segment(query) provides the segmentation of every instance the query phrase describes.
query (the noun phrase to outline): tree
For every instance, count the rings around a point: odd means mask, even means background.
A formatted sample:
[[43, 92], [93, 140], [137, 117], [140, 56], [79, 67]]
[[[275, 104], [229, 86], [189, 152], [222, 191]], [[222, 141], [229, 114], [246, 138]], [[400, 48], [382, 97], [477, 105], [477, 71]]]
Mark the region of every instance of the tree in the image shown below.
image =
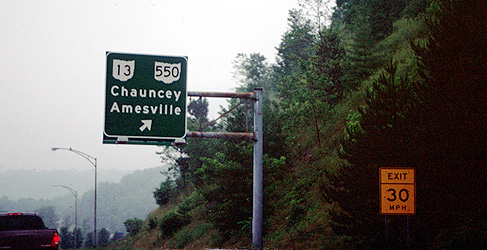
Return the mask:
[[195, 100], [191, 100], [189, 105], [188, 106], [188, 111], [191, 116], [191, 118], [193, 122], [198, 122], [200, 125], [200, 131], [202, 128], [202, 124], [207, 124], [208, 122], [208, 117], [207, 119], [208, 111], [208, 106], [209, 106], [208, 102], [206, 98], [199, 98]]
[[245, 88], [247, 91], [251, 91], [257, 87], [269, 88], [268, 81], [267, 81], [271, 73], [272, 73], [271, 68], [268, 64], [265, 57], [258, 53], [252, 53], [249, 55], [243, 53], [239, 53], [233, 63], [233, 68], [235, 69], [234, 76]]
[[337, 93], [337, 97], [342, 97], [344, 86], [343, 74], [344, 75], [342, 64], [345, 56], [345, 51], [341, 43], [342, 42], [338, 32], [332, 28], [322, 30], [320, 33], [320, 39], [317, 45], [315, 55], [311, 63], [316, 64], [318, 70], [316, 74], [327, 76], [332, 86], [325, 86], [327, 94], [332, 94]]
[[191, 222], [191, 217], [185, 213], [180, 213], [177, 211], [171, 211], [167, 213], [160, 219], [159, 228], [161, 232], [163, 237], [169, 237], [171, 236], [183, 227]]
[[154, 193], [154, 197], [156, 201], [156, 205], [162, 206], [168, 203], [171, 196], [173, 192], [174, 187], [173, 186], [173, 181], [171, 181], [169, 177], [165, 180], [166, 181], [160, 183], [160, 187], [155, 189]]
[[[331, 172], [328, 177], [333, 186], [328, 186], [329, 202], [338, 202], [340, 209], [333, 212], [333, 228], [335, 233], [339, 235], [345, 235], [353, 237], [353, 242], [363, 248], [379, 249], [384, 248], [383, 233], [383, 218], [378, 214], [379, 204], [379, 198], [377, 186], [371, 184], [376, 183], [380, 167], [409, 167], [416, 166], [415, 161], [419, 157], [414, 149], [417, 144], [416, 135], [420, 132], [417, 126], [414, 111], [419, 105], [419, 101], [414, 92], [414, 87], [405, 80], [396, 76], [397, 68], [395, 63], [390, 63], [373, 83], [372, 90], [368, 91], [366, 97], [366, 106], [357, 112], [352, 112], [349, 116], [346, 139], [342, 143], [342, 158], [346, 159], [350, 165], [344, 165], [338, 176]], [[405, 234], [406, 229], [398, 218], [390, 218], [388, 227], [396, 229]], [[402, 242], [391, 233], [391, 242], [398, 242], [392, 248], [401, 248]]]
[[56, 228], [56, 222], [58, 218], [55, 213], [55, 207], [53, 206], [45, 206], [38, 209], [37, 210], [39, 214], [39, 215], [43, 220], [45, 225], [49, 228]]
[[188, 181], [189, 171], [189, 167], [187, 163], [186, 164], [186, 159], [188, 156], [181, 147], [171, 146], [161, 146], [161, 151], [155, 153], [161, 156], [163, 162], [169, 164], [168, 171], [162, 174], [172, 175], [176, 185], [183, 189], [185, 188]]
[[[393, 30], [393, 22], [400, 18], [403, 10], [405, 9], [410, 0], [337, 0], [336, 2], [339, 15], [341, 15], [341, 19], [347, 24], [352, 26], [359, 25], [361, 21], [366, 21], [366, 24], [371, 28], [368, 31], [370, 36], [374, 41], [378, 41], [388, 36]], [[356, 31], [355, 27], [353, 30]]]
[[404, 10], [404, 16], [408, 18], [413, 18], [417, 17], [420, 13], [422, 13], [426, 10], [429, 5], [430, 0], [411, 0], [409, 2]]
[[[382, 75], [374, 81], [372, 91], [368, 92], [366, 99], [367, 106], [358, 113], [352, 113], [348, 129], [348, 137], [343, 144], [343, 156], [351, 165], [345, 166], [338, 176], [330, 176], [335, 189], [329, 190], [331, 200], [338, 203], [340, 208], [334, 215], [334, 230], [337, 234], [352, 236], [365, 247], [382, 248], [383, 233], [379, 229], [384, 220], [377, 213], [379, 202], [378, 191], [369, 184], [377, 181], [378, 167], [416, 167], [417, 179], [417, 211], [411, 226], [422, 234], [415, 234], [412, 239], [421, 247], [431, 246], [445, 248], [459, 245], [468, 249], [471, 240], [484, 247], [487, 241], [484, 233], [474, 235], [461, 239], [464, 232], [484, 232], [485, 223], [487, 216], [483, 208], [487, 205], [487, 200], [481, 191], [487, 188], [484, 179], [487, 175], [485, 157], [487, 146], [486, 129], [478, 125], [486, 122], [487, 101], [484, 97], [487, 92], [485, 81], [487, 75], [480, 65], [486, 65], [486, 51], [480, 48], [487, 46], [482, 34], [486, 33], [486, 24], [477, 20], [485, 20], [487, 14], [484, 7], [477, 3], [464, 4], [460, 1], [436, 1], [429, 20], [430, 39], [426, 46], [413, 46], [418, 57], [420, 80], [414, 77], [398, 77], [394, 62], [386, 67]], [[401, 218], [393, 217], [388, 223], [395, 231], [389, 232], [395, 248], [404, 246], [400, 236], [407, 230]]]
[[127, 232], [131, 235], [135, 235], [139, 233], [142, 228], [143, 221], [142, 220], [137, 218], [132, 218], [134, 219], [127, 219], [124, 223]]
[[330, 16], [330, 0], [299, 0], [299, 4], [305, 11], [310, 20], [314, 20], [313, 25], [315, 29], [315, 33], [318, 34], [325, 28]]
[[[221, 235], [224, 241], [235, 235], [250, 235], [250, 224], [252, 213], [252, 142], [238, 139], [211, 139], [211, 149], [201, 147], [202, 151], [193, 151], [197, 148], [189, 148], [190, 144], [185, 149], [189, 156], [189, 160], [198, 159], [193, 156], [200, 156], [201, 165], [193, 172], [196, 177], [195, 186], [204, 199], [208, 209], [204, 220], [213, 225]], [[239, 54], [234, 62], [235, 78], [239, 80], [242, 85], [238, 87], [238, 91], [251, 91], [256, 87], [264, 86], [266, 90], [264, 97], [264, 124], [270, 125], [264, 128], [264, 138], [278, 138], [282, 141], [281, 124], [277, 118], [277, 112], [276, 102], [271, 101], [272, 91], [276, 86], [272, 79], [273, 70], [262, 55], [253, 53], [249, 55], [245, 54]], [[221, 119], [222, 131], [233, 132], [252, 131], [252, 104], [242, 100], [232, 99], [229, 103], [229, 108], [222, 111], [232, 110]], [[273, 176], [279, 176], [285, 158], [275, 159], [266, 155], [264, 165], [265, 171]], [[264, 153], [274, 156], [280, 156], [284, 145], [277, 140], [269, 143], [269, 139], [264, 139]], [[277, 181], [265, 180], [277, 186]], [[211, 154], [201, 155], [200, 152], [211, 152]], [[270, 208], [265, 212], [271, 212]], [[273, 192], [268, 190], [268, 194]], [[273, 172], [269, 171], [271, 167]]]
[[312, 54], [316, 38], [313, 32], [314, 29], [310, 21], [304, 18], [302, 11], [292, 10], [289, 13], [288, 24], [289, 22], [289, 29], [283, 36], [281, 43], [277, 49], [278, 53], [278, 64], [277, 73], [283, 78], [290, 76], [294, 72], [299, 71], [299, 64], [300, 60], [306, 61]]
[[61, 240], [60, 243], [60, 247], [64, 249], [73, 248], [74, 246], [74, 236], [72, 232], [67, 229], [69, 228], [65, 226], [60, 228], [60, 236]]
[[83, 234], [80, 228], [75, 228], [73, 232], [73, 237], [75, 237], [75, 243], [74, 248], [76, 249], [80, 248], [83, 244], [82, 244], [84, 239], [83, 236]]
[[[178, 173], [176, 178], [174, 179], [176, 186], [176, 191], [184, 191], [194, 187], [200, 185], [201, 181], [197, 171], [203, 165], [201, 158], [204, 157], [212, 157], [221, 145], [220, 145], [217, 140], [212, 140], [196, 138], [187, 138], [187, 143], [184, 147], [176, 148], [172, 148], [173, 152], [179, 152], [172, 157], [174, 159], [171, 171]], [[194, 112], [196, 116], [192, 119], [188, 119], [188, 129], [192, 131], [219, 131], [221, 127], [220, 123], [214, 122], [208, 125], [208, 103], [204, 97], [191, 101], [189, 106], [190, 112]]]
[[93, 232], [90, 232], [86, 234], [86, 237], [84, 245], [87, 248], [92, 248], [94, 247], [93, 240]]
[[340, 40], [336, 33], [330, 29], [325, 29], [320, 32], [320, 37], [315, 46], [315, 50], [309, 59], [299, 61], [300, 68], [291, 75], [288, 80], [281, 82], [282, 108], [281, 114], [282, 118], [288, 121], [283, 129], [288, 132], [290, 138], [296, 137], [301, 137], [302, 133], [296, 133], [296, 131], [305, 131], [306, 137], [313, 138], [303, 143], [302, 147], [307, 147], [314, 144], [320, 147], [324, 139], [323, 134], [325, 121], [334, 105], [339, 101], [343, 93], [342, 82], [343, 71], [341, 65], [344, 55], [344, 51], [340, 44]]
[[[227, 239], [232, 235], [239, 231], [241, 227], [239, 223], [248, 219], [252, 213], [252, 208], [251, 194], [252, 190], [251, 179], [252, 167], [250, 153], [242, 157], [243, 152], [236, 147], [229, 143], [225, 143], [233, 150], [238, 150], [231, 156], [226, 156], [225, 153], [217, 153], [214, 159], [205, 158], [203, 166], [198, 171], [201, 176], [204, 186], [200, 191], [209, 205], [208, 215], [205, 219], [214, 225], [223, 236]], [[236, 162], [229, 159], [229, 158], [238, 154], [240, 162]], [[245, 166], [242, 166], [242, 161], [248, 162]], [[248, 153], [248, 146], [246, 152]], [[251, 232], [246, 231], [247, 234]]]
[[[485, 66], [487, 62], [487, 52], [483, 49], [487, 44], [485, 37], [487, 30], [487, 11], [482, 1], [468, 2], [453, 0], [442, 0], [431, 5], [433, 15], [429, 23], [431, 36], [426, 46], [414, 46], [419, 60], [420, 72], [425, 84], [416, 90], [421, 96], [422, 103], [417, 116], [423, 127], [423, 141], [417, 145], [423, 154], [420, 164], [428, 169], [428, 173], [435, 177], [432, 182], [417, 185], [425, 191], [418, 201], [426, 211], [442, 211], [437, 214], [425, 213], [422, 222], [431, 220], [424, 236], [437, 234], [439, 231], [446, 232], [453, 228], [469, 228], [475, 231], [486, 231], [478, 228], [486, 225], [487, 215], [484, 208], [487, 204], [487, 200], [481, 190], [485, 190], [487, 186], [485, 179], [487, 175], [486, 164], [487, 142], [485, 124], [487, 120], [485, 113], [487, 109], [487, 101], [485, 97], [487, 91]], [[476, 239], [486, 245], [485, 236], [483, 240]], [[452, 216], [457, 219], [451, 221]]]
[[406, 2], [409, 2], [409, 0], [369, 0], [370, 11], [371, 33], [375, 40], [381, 40], [385, 38], [392, 33], [393, 29], [393, 22], [400, 18], [402, 12], [406, 7]]
[[97, 242], [98, 240], [97, 246], [102, 247], [106, 247], [109, 243], [110, 233], [106, 228], [102, 228], [98, 233]]
[[390, 54], [382, 51], [376, 44], [388, 37], [393, 32], [393, 23], [398, 20], [409, 2], [409, 0], [342, 0], [336, 2], [337, 4], [333, 19], [335, 23], [331, 24], [342, 29], [341, 36], [346, 52], [346, 56], [343, 63], [344, 75], [344, 79], [350, 89], [357, 87], [381, 66], [389, 60]]
[[372, 29], [370, 21], [370, 17], [365, 10], [366, 6], [358, 5], [354, 11], [358, 14], [353, 19], [350, 24], [346, 25], [349, 35], [348, 39], [345, 40], [344, 45], [346, 53], [345, 59], [343, 64], [344, 72], [344, 79], [348, 84], [348, 89], [355, 89], [363, 81], [373, 73], [382, 63], [374, 47], [376, 42], [371, 34], [372, 33]]
[[[210, 143], [193, 140], [188, 137], [187, 146], [183, 147], [163, 146], [161, 151], [156, 153], [161, 157], [162, 161], [170, 164], [167, 174], [172, 175], [175, 184], [178, 190], [184, 190], [191, 181], [197, 182], [197, 178], [194, 174], [194, 170], [198, 168], [201, 164], [199, 161], [199, 156], [207, 155], [204, 153], [213, 148], [206, 146]], [[195, 100], [191, 100], [188, 109], [191, 117], [188, 121], [188, 129], [195, 131], [200, 131], [205, 130], [205, 131], [218, 129], [216, 124], [208, 124], [208, 103], [206, 98], [200, 98]], [[197, 148], [200, 150], [195, 150]]]

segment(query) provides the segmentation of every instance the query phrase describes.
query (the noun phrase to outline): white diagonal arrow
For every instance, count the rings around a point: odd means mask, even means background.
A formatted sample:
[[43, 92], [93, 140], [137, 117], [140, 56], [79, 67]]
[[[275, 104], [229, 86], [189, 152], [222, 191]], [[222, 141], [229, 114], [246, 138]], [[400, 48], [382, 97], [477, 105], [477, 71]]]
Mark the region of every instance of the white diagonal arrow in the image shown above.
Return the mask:
[[149, 131], [151, 130], [152, 120], [142, 120], [140, 121], [144, 124], [139, 128], [141, 130], [139, 131], [144, 131], [146, 129], [150, 130]]

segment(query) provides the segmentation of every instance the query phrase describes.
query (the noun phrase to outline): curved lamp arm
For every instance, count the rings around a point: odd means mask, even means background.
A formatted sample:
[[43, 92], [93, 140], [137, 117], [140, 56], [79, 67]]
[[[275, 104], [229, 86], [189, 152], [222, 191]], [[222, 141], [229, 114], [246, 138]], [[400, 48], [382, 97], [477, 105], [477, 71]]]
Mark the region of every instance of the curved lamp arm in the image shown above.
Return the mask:
[[97, 158], [96, 158], [78, 150], [77, 150], [70, 148], [58, 148], [54, 147], [50, 149], [54, 151], [59, 150], [67, 150], [77, 154], [88, 160], [96, 169]]
[[75, 197], [76, 199], [77, 197], [77, 191], [67, 186], [61, 185], [53, 185], [57, 187], [62, 187], [68, 189]]
[[93, 242], [93, 246], [96, 247], [97, 243], [96, 224], [97, 214], [96, 216], [97, 210], [97, 158], [96, 158], [85, 153], [81, 151], [70, 148], [60, 148], [54, 147], [50, 149], [54, 151], [59, 150], [67, 150], [77, 154], [88, 160], [94, 167], [95, 169], [95, 175], [94, 196], [94, 223]]

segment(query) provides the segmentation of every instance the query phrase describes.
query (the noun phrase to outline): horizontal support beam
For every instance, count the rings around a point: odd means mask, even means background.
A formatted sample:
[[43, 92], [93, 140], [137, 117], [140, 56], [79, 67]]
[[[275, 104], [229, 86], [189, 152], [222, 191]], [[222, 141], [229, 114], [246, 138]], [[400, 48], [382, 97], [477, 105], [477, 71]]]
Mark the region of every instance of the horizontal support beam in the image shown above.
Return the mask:
[[192, 131], [188, 131], [186, 136], [189, 137], [196, 137], [213, 138], [217, 138], [236, 139], [246, 139], [255, 140], [255, 133], [251, 132], [204, 132]]
[[255, 95], [254, 92], [208, 92], [192, 91], [188, 91], [187, 94], [189, 96], [208, 97], [227, 98], [238, 98], [251, 99], [255, 99]]

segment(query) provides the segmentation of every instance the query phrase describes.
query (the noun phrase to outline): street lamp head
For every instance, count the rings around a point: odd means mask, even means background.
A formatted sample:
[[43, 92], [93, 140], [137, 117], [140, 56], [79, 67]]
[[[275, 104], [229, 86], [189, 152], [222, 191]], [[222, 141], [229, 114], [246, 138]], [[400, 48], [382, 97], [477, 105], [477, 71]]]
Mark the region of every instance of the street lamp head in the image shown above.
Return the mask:
[[71, 147], [69, 148], [64, 148], [55, 147], [51, 148], [52, 151], [61, 150], [66, 150], [73, 151]]

